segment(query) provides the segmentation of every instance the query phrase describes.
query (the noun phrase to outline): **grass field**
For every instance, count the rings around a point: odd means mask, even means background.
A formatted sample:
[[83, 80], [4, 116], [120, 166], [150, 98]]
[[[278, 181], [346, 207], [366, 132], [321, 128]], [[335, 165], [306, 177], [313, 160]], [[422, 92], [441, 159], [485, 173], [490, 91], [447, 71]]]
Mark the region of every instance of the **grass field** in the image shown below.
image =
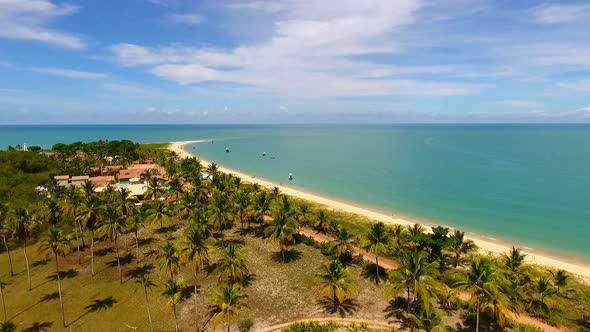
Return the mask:
[[[160, 294], [164, 278], [157, 270], [157, 253], [165, 238], [182, 238], [183, 226], [162, 234], [152, 230], [154, 226], [140, 233], [142, 241], [140, 258], [134, 257], [133, 241], [129, 238], [129, 253], [122, 244], [119, 249], [123, 260], [124, 284], [119, 284], [115, 255], [110, 244], [105, 241], [96, 246], [95, 276], [91, 276], [89, 250], [84, 250], [82, 265], [77, 264], [75, 250], [60, 263], [64, 278], [62, 284], [68, 329], [75, 331], [139, 331], [147, 331], [148, 325], [143, 290], [134, 283], [130, 275], [145, 264], [153, 266], [152, 277], [157, 285], [150, 294], [151, 308], [155, 329], [159, 331], [171, 331], [174, 326], [171, 308]], [[249, 307], [240, 314], [239, 320], [249, 318], [253, 320], [255, 329], [303, 318], [329, 316], [318, 303], [319, 298], [314, 294], [314, 277], [328, 259], [321, 254], [319, 249], [303, 244], [293, 247], [297, 259], [285, 264], [279, 261], [276, 245], [259, 237], [256, 229], [243, 235], [236, 229], [227, 233], [226, 240], [235, 240], [243, 244], [248, 254], [247, 259], [252, 278], [250, 285], [245, 288]], [[0, 270], [6, 283], [5, 294], [8, 316], [18, 327], [17, 331], [61, 330], [54, 261], [50, 260], [45, 263], [37, 253], [35, 246], [29, 246], [29, 253], [34, 266], [32, 270], [33, 290], [26, 291], [26, 271], [21, 247], [12, 251], [16, 274], [14, 278], [9, 278], [7, 254], [0, 255]], [[363, 267], [353, 266], [354, 277], [359, 287], [353, 317], [379, 320], [383, 319], [387, 301], [381, 286], [376, 286], [369, 279], [362, 277]], [[184, 266], [181, 274], [186, 283], [186, 294], [179, 306], [180, 319], [183, 330], [194, 330], [195, 316], [194, 299], [192, 295], [193, 278], [192, 269]], [[199, 323], [204, 324], [209, 317], [207, 303], [217, 284], [216, 275], [203, 273], [199, 277], [200, 290], [198, 296]]]

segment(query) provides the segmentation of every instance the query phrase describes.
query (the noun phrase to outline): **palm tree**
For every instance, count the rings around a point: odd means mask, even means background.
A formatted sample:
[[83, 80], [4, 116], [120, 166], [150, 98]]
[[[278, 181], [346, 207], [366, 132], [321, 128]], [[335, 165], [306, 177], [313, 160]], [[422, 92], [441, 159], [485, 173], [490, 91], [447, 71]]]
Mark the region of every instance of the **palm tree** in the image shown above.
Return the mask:
[[[80, 240], [81, 238], [83, 248], [85, 245], [81, 223], [79, 221], [78, 214], [82, 201], [82, 196], [77, 188], [72, 187], [72, 188], [66, 191], [64, 197], [60, 202], [60, 208], [62, 212], [62, 215], [66, 216], [68, 219], [74, 223], [75, 234], [76, 238], [77, 246], [77, 252], [78, 264], [82, 263], [81, 262], [80, 253]], [[80, 238], [78, 232], [78, 231], [80, 231]]]
[[476, 332], [479, 332], [480, 319], [480, 315], [482, 303], [488, 300], [491, 293], [500, 292], [501, 275], [490, 259], [486, 257], [471, 256], [470, 261], [470, 269], [466, 272], [462, 272], [460, 275], [461, 279], [457, 282], [456, 287], [461, 290], [463, 289], [468, 290], [473, 294], [473, 299], [475, 299], [476, 313]]
[[91, 195], [84, 199], [79, 215], [77, 217], [80, 222], [84, 227], [90, 231], [91, 235], [91, 272], [94, 276], [94, 234], [99, 224], [104, 213], [105, 207], [103, 201], [95, 195]]
[[176, 217], [181, 219], [185, 219], [189, 217], [196, 212], [199, 207], [200, 203], [197, 194], [194, 190], [186, 190], [183, 195], [183, 199], [178, 203], [174, 210], [174, 213]]
[[149, 199], [155, 200], [159, 200], [163, 191], [162, 185], [160, 179], [156, 177], [152, 177], [146, 182], [147, 184], [147, 189], [144, 194], [144, 198]]
[[273, 241], [276, 241], [279, 245], [280, 252], [282, 257], [282, 261], [285, 262], [285, 248], [295, 243], [295, 234], [297, 234], [297, 229], [298, 225], [295, 219], [290, 212], [282, 208], [277, 208], [273, 214], [273, 221], [264, 229], [264, 235]]
[[570, 277], [568, 273], [565, 271], [560, 269], [556, 271], [549, 270], [550, 276], [551, 274], [552, 282], [553, 284], [556, 289], [556, 294], [560, 296], [565, 292], [569, 292], [573, 290], [567, 287], [569, 282]]
[[179, 330], [177, 313], [176, 308], [177, 303], [179, 302], [182, 296], [182, 292], [184, 285], [182, 280], [169, 279], [164, 285], [164, 289], [162, 293], [164, 297], [168, 298], [168, 302], [172, 305], [175, 322], [175, 331], [178, 332]]
[[52, 253], [55, 259], [56, 274], [61, 312], [62, 323], [62, 327], [66, 328], [64, 306], [62, 296], [59, 263], [58, 258], [59, 256], [64, 257], [71, 250], [71, 239], [63, 234], [59, 229], [54, 226], [51, 226], [41, 239], [38, 251], [46, 256], [50, 256]]
[[217, 231], [223, 235], [222, 231], [232, 217], [231, 210], [230, 202], [228, 196], [224, 192], [220, 191], [215, 191], [210, 201], [209, 210], [210, 213], [209, 218], [210, 222], [214, 225]]
[[0, 299], [2, 303], [3, 314], [3, 318], [2, 322], [6, 322], [7, 318], [7, 314], [6, 305], [4, 297], [4, 288], [5, 284], [3, 280], [0, 280]]
[[380, 254], [384, 254], [388, 251], [387, 247], [389, 240], [389, 232], [386, 227], [384, 223], [381, 222], [371, 225], [369, 232], [365, 235], [361, 242], [361, 246], [367, 250], [371, 253], [375, 255], [376, 273], [376, 284], [378, 284], [380, 278], [379, 273], [379, 269], [378, 259]]
[[153, 331], [153, 326], [148, 297], [148, 289], [150, 289], [156, 285], [152, 282], [150, 277], [148, 273], [141, 273], [135, 277], [135, 283], [140, 285], [143, 288], [147, 311], [149, 324], [150, 326], [150, 331], [154, 332]]
[[229, 332], [234, 318], [238, 316], [240, 309], [249, 307], [243, 302], [247, 297], [247, 296], [241, 292], [241, 288], [239, 284], [223, 284], [213, 295], [210, 301], [210, 307], [213, 315], [211, 320], [212, 328], [216, 329], [221, 322], [224, 322]]
[[145, 213], [144, 215], [143, 211], [139, 213], [135, 213], [127, 219], [127, 225], [128, 231], [132, 232], [134, 233], [135, 241], [136, 256], [137, 256], [138, 260], [140, 256], [139, 249], [139, 241], [138, 234], [140, 229], [144, 227], [145, 227], [144, 222], [146, 218]]
[[309, 205], [305, 203], [303, 203], [298, 206], [297, 216], [297, 220], [300, 224], [301, 226], [305, 226], [309, 223], [310, 211]]
[[530, 285], [531, 291], [532, 293], [538, 295], [534, 301], [543, 308], [546, 308], [546, 300], [550, 298], [557, 293], [556, 286], [555, 288], [550, 279], [542, 275], [538, 280]]
[[350, 270], [342, 266], [341, 262], [334, 260], [329, 264], [324, 266], [321, 273], [316, 276], [315, 281], [317, 288], [317, 292], [320, 296], [331, 297], [333, 304], [333, 308], [335, 309], [354, 294], [356, 290], [356, 285], [352, 283], [350, 276]]
[[333, 248], [336, 255], [340, 260], [351, 252], [351, 245], [352, 235], [343, 227], [339, 227], [337, 232], [336, 232], [334, 241], [332, 243]]
[[14, 275], [13, 265], [9, 247], [6, 238], [8, 234], [9, 236], [10, 230], [10, 226], [8, 225], [9, 213], [9, 209], [7, 205], [0, 203], [0, 236], [2, 236], [3, 241], [5, 249], [7, 253], [9, 263], [10, 271], [10, 276], [13, 277]]
[[11, 227], [13, 236], [19, 240], [24, 242], [23, 248], [27, 271], [28, 283], [28, 291], [32, 290], [31, 285], [31, 277], [29, 261], [27, 250], [27, 243], [30, 237], [32, 231], [35, 225], [33, 218], [26, 209], [22, 208], [18, 208], [13, 211]]
[[8, 320], [9, 321], [2, 322], [0, 325], [0, 332], [12, 332], [16, 331], [16, 326], [12, 321]]
[[196, 225], [191, 225], [186, 232], [186, 236], [181, 253], [182, 259], [187, 262], [192, 262], [194, 269], [194, 285], [195, 315], [198, 325], [197, 296], [197, 290], [198, 272], [205, 262], [210, 263], [209, 246], [213, 244], [214, 239], [205, 235]]
[[53, 199], [48, 199], [45, 205], [43, 210], [42, 219], [51, 225], [57, 226], [58, 223], [61, 219], [61, 208], [57, 200]]
[[249, 273], [241, 246], [233, 242], [229, 242], [225, 247], [221, 254], [222, 254], [215, 268], [215, 272], [218, 274], [218, 278], [220, 283], [224, 282], [230, 284], [241, 283], [245, 280]]
[[428, 254], [423, 251], [415, 251], [402, 254], [399, 261], [400, 267], [395, 270], [388, 271], [388, 275], [390, 284], [387, 291], [394, 296], [404, 289], [407, 297], [406, 309], [409, 314], [412, 302], [412, 294], [414, 301], [420, 299], [423, 305], [428, 304], [429, 300], [435, 293], [435, 289], [440, 285], [435, 278], [438, 274], [438, 262], [428, 262]]
[[87, 197], [93, 195], [95, 191], [95, 187], [93, 183], [91, 181], [87, 180], [88, 181], [84, 181], [81, 187], [82, 191], [83, 191], [85, 196]]
[[420, 307], [417, 314], [413, 314], [409, 313], [405, 315], [406, 320], [406, 324], [409, 325], [414, 332], [442, 332], [447, 331], [445, 327], [441, 322], [443, 314], [440, 310], [435, 309], [430, 303], [428, 303]]
[[162, 247], [159, 262], [159, 268], [162, 273], [166, 275], [170, 275], [170, 279], [174, 279], [174, 277], [179, 271], [181, 262], [179, 253], [173, 241], [166, 241], [165, 245]]
[[247, 191], [243, 190], [239, 190], [236, 194], [234, 198], [234, 201], [237, 220], [239, 220], [242, 228], [244, 228], [244, 219], [246, 216], [248, 209], [250, 205], [250, 196]]
[[464, 255], [476, 250], [477, 247], [473, 241], [464, 239], [464, 232], [457, 230], [455, 230], [453, 234], [449, 238], [449, 245], [447, 249], [450, 253], [454, 255], [454, 267], [457, 268], [460, 262], [461, 255]]
[[523, 265], [526, 255], [521, 253], [521, 251], [513, 246], [510, 250], [509, 253], [503, 255], [503, 261], [505, 266], [512, 272], [516, 274], [520, 269]]
[[274, 186], [271, 191], [271, 195], [270, 193], [271, 199], [272, 201], [276, 201], [280, 198], [281, 194], [280, 189], [278, 187]]
[[119, 252], [118, 249], [118, 240], [119, 234], [125, 230], [125, 217], [113, 206], [107, 206], [104, 214], [104, 218], [101, 225], [98, 230], [100, 234], [107, 237], [114, 242], [117, 261], [118, 270], [121, 284], [123, 283]]
[[137, 212], [135, 205], [137, 201], [136, 197], [131, 196], [130, 190], [126, 188], [120, 188], [116, 196], [116, 203], [118, 211], [125, 217], [133, 216], [132, 215]]
[[315, 229], [325, 234], [328, 232], [329, 228], [329, 219], [327, 213], [323, 210], [319, 210], [317, 214], [315, 219], [314, 224]]
[[160, 229], [163, 228], [163, 222], [167, 222], [171, 217], [171, 211], [168, 204], [159, 200], [155, 200], [150, 202], [146, 211], [147, 216], [146, 221], [150, 223], [159, 223]]
[[264, 216], [270, 209], [270, 202], [267, 192], [262, 191], [256, 194], [251, 208], [254, 214], [255, 218], [258, 223], [263, 222]]

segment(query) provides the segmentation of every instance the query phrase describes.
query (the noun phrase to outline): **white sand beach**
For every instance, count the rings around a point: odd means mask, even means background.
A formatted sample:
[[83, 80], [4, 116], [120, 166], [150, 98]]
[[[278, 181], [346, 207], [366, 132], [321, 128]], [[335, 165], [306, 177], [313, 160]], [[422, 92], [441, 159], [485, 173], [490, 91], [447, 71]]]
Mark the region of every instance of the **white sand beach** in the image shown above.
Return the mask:
[[[274, 187], [278, 187], [282, 193], [324, 205], [329, 208], [355, 214], [361, 215], [373, 220], [383, 222], [389, 224], [414, 225], [416, 223], [408, 220], [354, 205], [350, 203], [343, 202], [329, 198], [316, 194], [293, 188], [231, 169], [224, 167], [220, 165], [220, 171], [240, 177], [244, 182], [256, 183], [266, 188], [271, 189]], [[566, 258], [556, 257], [525, 248], [521, 248], [522, 252], [527, 255], [526, 260], [530, 263], [557, 269], [562, 269], [579, 276], [586, 280], [590, 280], [590, 266], [582, 263], [575, 262]], [[490, 252], [495, 254], [507, 252], [511, 247], [509, 244], [473, 236], [466, 233], [466, 237], [474, 241], [482, 252]], [[205, 142], [209, 142], [211, 140], [197, 140], [195, 141], [185, 141], [171, 142], [169, 149], [175, 152], [182, 157], [199, 157], [184, 150], [183, 147], [189, 144]], [[203, 159], [199, 158], [206, 167], [211, 163]], [[423, 225], [426, 229], [430, 230], [430, 227]]]

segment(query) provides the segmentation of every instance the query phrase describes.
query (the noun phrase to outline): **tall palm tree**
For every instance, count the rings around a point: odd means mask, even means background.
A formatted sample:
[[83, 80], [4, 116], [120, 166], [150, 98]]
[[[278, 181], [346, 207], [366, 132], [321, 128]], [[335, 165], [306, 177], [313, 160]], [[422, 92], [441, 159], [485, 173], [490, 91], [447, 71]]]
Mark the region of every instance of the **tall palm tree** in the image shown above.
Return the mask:
[[170, 275], [170, 279], [174, 279], [174, 276], [179, 272], [181, 263], [180, 259], [180, 255], [176, 246], [173, 241], [167, 241], [162, 248], [159, 258], [159, 268], [162, 273], [166, 275]]
[[223, 236], [223, 230], [231, 219], [232, 218], [231, 207], [229, 198], [226, 193], [216, 190], [212, 196], [210, 201], [209, 210], [209, 220], [215, 227], [218, 232]]
[[23, 248], [27, 271], [28, 282], [28, 286], [27, 290], [31, 291], [31, 275], [30, 268], [29, 259], [27, 251], [28, 241], [35, 224], [33, 216], [29, 212], [29, 211], [23, 208], [18, 208], [12, 212], [12, 219], [11, 228], [13, 236], [20, 241], [24, 242]]
[[135, 283], [139, 285], [143, 288], [147, 311], [148, 316], [148, 320], [150, 327], [150, 331], [154, 332], [153, 331], [153, 326], [148, 296], [148, 290], [155, 286], [155, 285], [152, 281], [148, 273], [139, 273], [135, 278]]
[[215, 268], [215, 271], [218, 275], [219, 283], [226, 283], [230, 284], [241, 283], [246, 279], [249, 273], [244, 256], [245, 255], [243, 249], [237, 244], [233, 242], [228, 242], [223, 250]]
[[435, 290], [440, 285], [435, 278], [438, 274], [438, 262], [428, 262], [428, 254], [423, 251], [413, 251], [401, 255], [399, 262], [401, 266], [395, 270], [388, 271], [388, 275], [390, 284], [387, 291], [392, 295], [397, 295], [400, 291], [405, 290], [406, 294], [407, 305], [406, 309], [409, 314], [412, 302], [412, 295], [414, 301], [421, 300], [423, 306], [427, 304], [432, 296], [435, 296]]
[[38, 251], [48, 256], [53, 255], [55, 260], [56, 274], [58, 289], [60, 306], [61, 310], [62, 327], [66, 328], [64, 306], [62, 296], [61, 282], [59, 265], [58, 256], [64, 257], [71, 250], [71, 238], [61, 233], [63, 232], [54, 226], [51, 226], [41, 239]]
[[272, 201], [276, 201], [280, 198], [281, 194], [280, 189], [278, 187], [274, 186], [271, 191], [270, 196]]
[[133, 215], [137, 210], [135, 204], [137, 201], [137, 199], [131, 195], [131, 191], [126, 188], [120, 188], [116, 195], [116, 205], [118, 210], [124, 217], [128, 217]]
[[456, 229], [453, 234], [449, 238], [449, 245], [447, 249], [450, 253], [454, 255], [454, 267], [457, 268], [460, 263], [461, 256], [469, 253], [477, 249], [477, 247], [473, 241], [469, 240], [465, 240], [464, 237], [465, 233]]
[[147, 189], [144, 194], [144, 198], [148, 199], [157, 200], [162, 196], [164, 190], [161, 183], [160, 179], [156, 177], [152, 177], [146, 182], [147, 186]]
[[549, 270], [550, 276], [551, 274], [552, 282], [553, 284], [556, 289], [556, 294], [560, 296], [565, 292], [569, 292], [573, 290], [567, 287], [569, 283], [570, 277], [568, 273], [565, 271], [560, 269], [556, 271]]
[[125, 229], [126, 224], [125, 222], [125, 218], [119, 211], [116, 207], [111, 205], [107, 206], [105, 211], [103, 220], [100, 227], [98, 229], [99, 234], [105, 236], [114, 242], [117, 261], [118, 270], [121, 284], [123, 283], [119, 252], [118, 249], [118, 240], [119, 236]]
[[185, 190], [183, 195], [183, 199], [177, 204], [174, 210], [175, 217], [182, 219], [186, 219], [196, 212], [200, 205], [199, 199], [196, 192], [193, 190]]
[[248, 209], [250, 205], [250, 197], [249, 193], [245, 190], [238, 190], [234, 198], [235, 210], [236, 214], [236, 218], [240, 223], [242, 228], [244, 228], [244, 220], [247, 214]]
[[12, 259], [9, 246], [6, 238], [10, 233], [10, 225], [8, 225], [9, 217], [9, 213], [10, 211], [7, 204], [0, 203], [0, 236], [2, 236], [4, 246], [7, 253], [9, 263], [10, 271], [10, 276], [12, 277], [14, 276], [14, 272], [13, 268]]
[[442, 332], [446, 331], [446, 327], [441, 323], [443, 313], [435, 308], [429, 303], [428, 303], [420, 307], [417, 314], [408, 313], [405, 317], [406, 319], [406, 324], [409, 325], [414, 332]]
[[334, 309], [343, 304], [345, 300], [351, 297], [357, 289], [356, 285], [351, 281], [350, 270], [342, 266], [341, 262], [334, 260], [329, 264], [324, 266], [321, 273], [316, 276], [315, 281], [317, 288], [317, 292], [320, 296], [331, 297]]
[[267, 193], [262, 191], [257, 194], [254, 197], [251, 208], [254, 214], [256, 221], [260, 223], [263, 222], [264, 215], [269, 212], [270, 208], [270, 200]]
[[213, 315], [211, 321], [212, 328], [216, 329], [218, 325], [222, 322], [226, 325], [227, 332], [229, 332], [234, 319], [238, 316], [240, 309], [249, 307], [243, 302], [248, 296], [241, 292], [241, 286], [238, 284], [223, 284], [213, 295], [210, 301], [210, 307]]
[[83, 192], [86, 197], [93, 195], [95, 191], [95, 187], [93, 183], [92, 182], [88, 180], [83, 182], [81, 188]]
[[150, 201], [146, 212], [146, 222], [151, 223], [159, 223], [160, 229], [163, 228], [163, 223], [169, 221], [172, 215], [170, 208], [168, 204], [162, 201], [158, 200]]
[[309, 205], [305, 203], [303, 203], [298, 206], [297, 216], [297, 220], [300, 224], [302, 226], [307, 226], [310, 221], [310, 215], [311, 213]]
[[298, 225], [295, 219], [290, 212], [282, 208], [278, 208], [273, 213], [273, 221], [264, 229], [264, 235], [273, 241], [276, 241], [279, 245], [280, 252], [282, 257], [282, 261], [285, 262], [285, 248], [295, 243], [295, 235], [297, 232]]
[[506, 267], [512, 272], [516, 274], [516, 272], [517, 274], [522, 266], [523, 266], [526, 255], [521, 253], [521, 251], [513, 246], [508, 253], [503, 254], [503, 262]]
[[388, 251], [387, 246], [389, 242], [389, 237], [390, 235], [384, 223], [381, 222], [371, 225], [369, 232], [365, 235], [361, 241], [361, 246], [367, 250], [371, 253], [375, 255], [376, 273], [376, 284], [378, 284], [380, 279], [379, 272], [379, 262], [378, 264], [379, 255], [384, 254]]
[[334, 241], [332, 243], [335, 255], [340, 259], [350, 254], [352, 246], [351, 245], [352, 235], [343, 227], [339, 227], [335, 235]]
[[184, 285], [182, 280], [169, 279], [164, 285], [164, 289], [162, 293], [163, 296], [168, 299], [169, 304], [171, 304], [173, 308], [173, 312], [175, 321], [175, 330], [176, 332], [180, 331], [178, 323], [178, 320], [176, 306], [182, 297], [182, 292]]
[[42, 214], [42, 219], [51, 225], [57, 226], [58, 222], [62, 219], [61, 214], [61, 208], [57, 200], [55, 199], [48, 199], [45, 204], [44, 207]]
[[213, 244], [214, 239], [206, 235], [195, 225], [191, 225], [187, 230], [185, 240], [181, 252], [181, 258], [186, 262], [190, 262], [193, 264], [194, 272], [194, 291], [195, 313], [198, 324], [197, 297], [197, 293], [198, 289], [197, 285], [198, 279], [198, 274], [204, 263], [210, 263], [209, 246]]
[[141, 258], [140, 257], [139, 246], [139, 238], [138, 234], [140, 229], [144, 227], [145, 227], [144, 222], [146, 218], [145, 212], [144, 214], [143, 211], [138, 213], [137, 212], [128, 218], [127, 219], [127, 227], [128, 231], [133, 232], [135, 239], [135, 246], [137, 259]]
[[540, 308], [546, 308], [547, 303], [545, 302], [549, 299], [554, 296], [553, 295], [557, 294], [556, 288], [552, 283], [550, 279], [544, 276], [542, 276], [536, 280], [538, 281], [530, 283], [530, 289], [533, 296], [537, 295], [534, 301], [535, 302], [542, 307]]
[[94, 236], [95, 232], [98, 227], [104, 213], [105, 207], [104, 203], [99, 197], [95, 195], [91, 195], [86, 198], [82, 201], [82, 205], [77, 218], [84, 227], [90, 231], [91, 235], [91, 272], [94, 276]]
[[501, 291], [500, 286], [502, 276], [489, 258], [485, 257], [471, 256], [470, 261], [470, 267], [468, 271], [460, 273], [460, 279], [455, 286], [462, 291], [464, 289], [469, 291], [473, 294], [473, 298], [475, 302], [476, 314], [476, 332], [479, 332], [480, 318], [481, 308], [482, 304], [489, 300], [491, 292], [492, 293]]
[[7, 312], [6, 305], [4, 297], [4, 288], [5, 284], [3, 280], [0, 280], [0, 299], [2, 303], [3, 314], [3, 318], [2, 322], [6, 322], [7, 318]]
[[82, 263], [81, 262], [80, 253], [80, 239], [83, 247], [85, 247], [84, 236], [81, 223], [77, 217], [80, 210], [83, 197], [81, 196], [80, 192], [77, 188], [73, 187], [65, 191], [63, 198], [59, 201], [62, 214], [64, 216], [74, 223], [75, 235], [76, 236], [78, 264]]

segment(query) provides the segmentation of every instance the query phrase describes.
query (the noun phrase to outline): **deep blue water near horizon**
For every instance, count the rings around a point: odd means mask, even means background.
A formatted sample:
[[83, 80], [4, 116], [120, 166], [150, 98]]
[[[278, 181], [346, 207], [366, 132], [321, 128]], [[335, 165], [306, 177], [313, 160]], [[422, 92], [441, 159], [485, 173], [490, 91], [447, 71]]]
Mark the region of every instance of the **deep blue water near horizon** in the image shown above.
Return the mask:
[[[77, 126], [0, 126], [0, 147], [25, 143], [47, 147], [58, 142], [90, 141], [100, 139], [129, 139], [140, 142], [164, 142], [180, 140], [213, 139], [214, 143], [191, 144], [187, 149], [211, 161], [274, 181], [286, 183], [289, 172], [294, 174], [293, 186], [358, 204], [458, 228], [560, 255], [572, 256], [590, 262], [590, 125], [520, 125], [205, 125], [99, 125]], [[226, 146], [232, 150], [225, 154]]]

